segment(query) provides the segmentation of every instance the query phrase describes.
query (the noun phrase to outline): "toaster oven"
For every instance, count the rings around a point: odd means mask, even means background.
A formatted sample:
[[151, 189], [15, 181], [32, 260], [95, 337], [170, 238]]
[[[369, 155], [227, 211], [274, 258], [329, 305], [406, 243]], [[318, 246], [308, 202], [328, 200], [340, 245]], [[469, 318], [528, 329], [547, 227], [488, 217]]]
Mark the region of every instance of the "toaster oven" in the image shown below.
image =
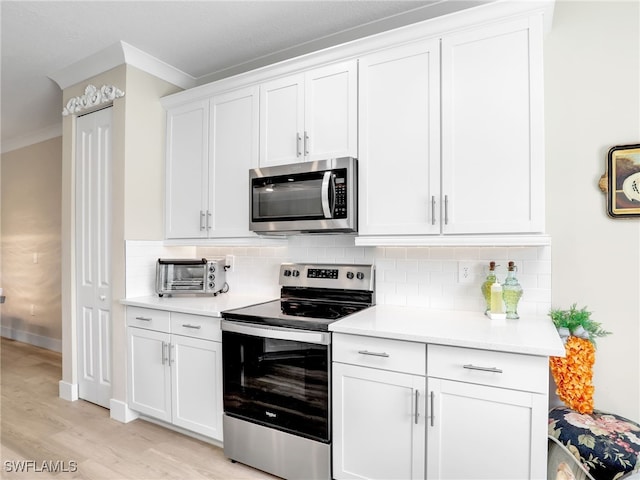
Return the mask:
[[224, 259], [166, 259], [158, 258], [156, 266], [156, 291], [159, 296], [181, 294], [198, 294], [215, 295], [228, 291], [228, 285], [226, 281], [226, 267]]

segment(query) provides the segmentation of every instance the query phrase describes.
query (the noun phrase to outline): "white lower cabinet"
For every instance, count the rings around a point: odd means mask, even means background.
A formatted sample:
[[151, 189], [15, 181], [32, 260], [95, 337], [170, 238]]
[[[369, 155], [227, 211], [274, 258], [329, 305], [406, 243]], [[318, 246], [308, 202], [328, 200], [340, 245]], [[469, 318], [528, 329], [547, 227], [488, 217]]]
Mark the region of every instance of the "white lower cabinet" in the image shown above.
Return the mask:
[[[425, 455], [425, 404], [424, 345], [416, 343], [334, 334], [333, 345], [333, 479], [424, 479]], [[406, 369], [409, 373], [422, 366], [422, 374], [404, 373], [394, 369]]]
[[546, 440], [548, 397], [548, 357], [392, 340], [334, 333], [333, 350], [333, 478], [340, 479], [519, 479], [541, 479], [546, 477]]
[[128, 362], [128, 400], [130, 408], [144, 415], [158, 419], [217, 440], [222, 440], [222, 362], [219, 319], [185, 314], [133, 307], [127, 307]]
[[427, 359], [429, 402], [429, 416], [427, 430], [427, 479], [546, 479], [547, 418], [548, 402], [548, 369], [546, 357], [525, 355], [429, 344]]

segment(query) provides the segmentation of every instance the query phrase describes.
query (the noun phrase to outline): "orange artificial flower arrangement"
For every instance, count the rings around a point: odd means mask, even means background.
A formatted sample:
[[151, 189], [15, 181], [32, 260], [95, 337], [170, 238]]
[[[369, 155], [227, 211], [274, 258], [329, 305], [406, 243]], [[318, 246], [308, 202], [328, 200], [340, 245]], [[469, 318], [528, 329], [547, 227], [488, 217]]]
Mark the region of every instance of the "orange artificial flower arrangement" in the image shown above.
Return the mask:
[[590, 317], [591, 313], [584, 307], [578, 311], [575, 304], [568, 310], [552, 309], [549, 314], [552, 320], [565, 344], [566, 357], [550, 357], [550, 366], [557, 388], [556, 392], [561, 400], [569, 407], [582, 414], [593, 412], [593, 399], [594, 387], [592, 383], [592, 369], [595, 362], [595, 338], [611, 334], [602, 329], [600, 323], [593, 321]]

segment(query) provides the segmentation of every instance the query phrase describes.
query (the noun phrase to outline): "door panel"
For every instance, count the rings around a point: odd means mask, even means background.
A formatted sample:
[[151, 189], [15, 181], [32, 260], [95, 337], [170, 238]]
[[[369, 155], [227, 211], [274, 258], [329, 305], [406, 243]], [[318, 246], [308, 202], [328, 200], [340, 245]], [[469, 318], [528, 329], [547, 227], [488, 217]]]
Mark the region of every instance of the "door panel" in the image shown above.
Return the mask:
[[108, 108], [77, 118], [76, 169], [76, 251], [77, 295], [76, 314], [78, 329], [77, 335], [79, 366], [79, 397], [108, 408], [111, 395], [111, 266], [111, 178], [112, 108]]

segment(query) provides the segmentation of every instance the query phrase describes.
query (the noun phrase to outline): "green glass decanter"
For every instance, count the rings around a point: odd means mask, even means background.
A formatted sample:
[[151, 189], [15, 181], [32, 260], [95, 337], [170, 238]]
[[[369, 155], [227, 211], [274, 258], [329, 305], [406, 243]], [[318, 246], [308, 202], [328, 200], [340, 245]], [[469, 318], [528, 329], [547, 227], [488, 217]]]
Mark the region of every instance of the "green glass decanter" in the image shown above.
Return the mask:
[[520, 299], [523, 293], [523, 290], [515, 275], [517, 268], [511, 260], [508, 264], [508, 271], [507, 276], [503, 285], [503, 297], [506, 313], [506, 319], [518, 319], [517, 306]]
[[492, 260], [489, 265], [489, 271], [485, 281], [481, 286], [481, 290], [485, 301], [485, 315], [490, 311], [491, 303], [491, 285], [496, 281], [495, 270], [496, 263]]

